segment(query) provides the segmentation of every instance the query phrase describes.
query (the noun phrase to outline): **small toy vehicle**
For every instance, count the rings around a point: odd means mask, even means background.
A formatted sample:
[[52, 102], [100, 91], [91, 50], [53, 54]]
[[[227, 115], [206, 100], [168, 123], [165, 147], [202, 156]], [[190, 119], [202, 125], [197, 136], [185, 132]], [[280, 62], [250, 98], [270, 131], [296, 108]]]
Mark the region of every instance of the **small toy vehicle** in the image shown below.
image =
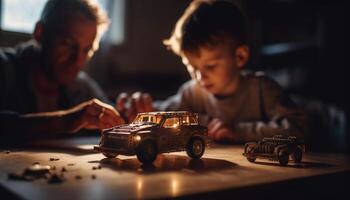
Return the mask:
[[302, 155], [305, 150], [305, 146], [302, 141], [298, 141], [295, 136], [284, 137], [281, 135], [276, 135], [271, 138], [265, 138], [261, 141], [255, 142], [250, 142], [245, 144], [244, 151], [243, 155], [247, 158], [247, 160], [251, 162], [255, 162], [256, 158], [263, 158], [275, 161], [279, 161], [280, 164], [284, 166], [288, 164], [290, 155], [292, 159], [295, 163], [300, 163], [302, 159]]
[[186, 150], [189, 157], [196, 159], [200, 158], [204, 153], [207, 142], [207, 128], [198, 124], [198, 114], [186, 111], [173, 111], [171, 112], [153, 112], [139, 113], [132, 123], [113, 127], [112, 128], [103, 130], [99, 146], [95, 146], [94, 149], [99, 151], [108, 158], [113, 158], [120, 154], [123, 155], [137, 155], [138, 160], [144, 163], [152, 163], [156, 158], [158, 153], [181, 151]]

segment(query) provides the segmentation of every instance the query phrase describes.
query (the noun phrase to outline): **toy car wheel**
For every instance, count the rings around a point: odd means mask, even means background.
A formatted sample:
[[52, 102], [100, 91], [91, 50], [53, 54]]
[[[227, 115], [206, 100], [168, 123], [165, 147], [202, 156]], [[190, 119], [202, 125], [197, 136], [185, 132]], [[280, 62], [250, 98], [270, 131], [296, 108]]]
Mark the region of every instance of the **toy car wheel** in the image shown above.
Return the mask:
[[255, 162], [256, 158], [254, 155], [255, 151], [254, 145], [247, 145], [245, 151], [246, 157], [249, 162]]
[[283, 149], [281, 149], [278, 153], [278, 159], [279, 163], [283, 166], [287, 165], [289, 160], [289, 155], [287, 151]]
[[151, 163], [156, 159], [157, 155], [157, 149], [155, 143], [151, 141], [146, 141], [142, 143], [141, 143], [137, 151], [137, 157], [139, 161], [145, 164], [150, 163]]
[[204, 141], [200, 138], [199, 137], [195, 137], [191, 139], [190, 140], [187, 147], [186, 151], [188, 156], [194, 159], [198, 159], [201, 158], [205, 150], [205, 145]]
[[118, 154], [105, 152], [102, 152], [103, 155], [108, 158], [114, 158], [118, 156]]
[[302, 159], [302, 149], [299, 147], [297, 147], [291, 156], [294, 162], [296, 163], [300, 163]]

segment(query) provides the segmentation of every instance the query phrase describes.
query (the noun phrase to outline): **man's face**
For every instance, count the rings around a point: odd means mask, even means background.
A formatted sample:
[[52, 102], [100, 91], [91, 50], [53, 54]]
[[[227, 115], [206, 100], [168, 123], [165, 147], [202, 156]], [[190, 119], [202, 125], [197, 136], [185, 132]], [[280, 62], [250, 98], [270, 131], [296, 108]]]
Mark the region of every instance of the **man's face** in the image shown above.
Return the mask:
[[46, 48], [43, 49], [45, 57], [44, 59], [45, 67], [47, 68], [50, 75], [58, 84], [62, 85], [66, 85], [72, 82], [77, 76], [80, 70], [84, 68], [87, 60], [92, 57], [93, 54], [96, 49], [93, 48], [97, 33], [97, 25], [96, 23], [81, 16], [69, 21], [68, 21], [63, 25], [58, 28], [59, 29], [55, 35], [51, 37], [50, 41], [47, 42]]
[[199, 84], [203, 87], [209, 92], [215, 95], [221, 95], [225, 96], [230, 95], [235, 91], [237, 84], [237, 79], [239, 78], [240, 70], [242, 66], [238, 66], [235, 51], [230, 44], [226, 43], [224, 44], [219, 44], [215, 46], [211, 47], [204, 46], [199, 48], [197, 52], [191, 52], [185, 51], [183, 61], [187, 68], [192, 78], [198, 81]]

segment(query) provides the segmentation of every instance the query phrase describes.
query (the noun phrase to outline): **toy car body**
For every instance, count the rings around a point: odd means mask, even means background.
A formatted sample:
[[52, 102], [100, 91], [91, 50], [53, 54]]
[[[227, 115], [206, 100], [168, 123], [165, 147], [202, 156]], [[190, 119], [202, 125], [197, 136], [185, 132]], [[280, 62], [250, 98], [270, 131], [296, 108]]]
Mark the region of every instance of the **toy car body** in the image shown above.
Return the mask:
[[94, 149], [99, 151], [109, 158], [113, 158], [120, 154], [125, 155], [137, 155], [137, 158], [143, 163], [152, 163], [156, 158], [158, 153], [181, 151], [186, 150], [187, 154], [192, 158], [200, 158], [204, 153], [207, 142], [207, 128], [198, 124], [198, 114], [186, 111], [174, 111], [172, 112], [153, 112], [139, 113], [133, 122], [129, 124], [121, 125], [108, 129], [103, 130], [99, 146], [95, 146]]
[[263, 158], [275, 161], [279, 161], [282, 166], [287, 165], [289, 160], [289, 156], [291, 156], [293, 161], [297, 163], [300, 163], [302, 159], [302, 155], [305, 150], [305, 146], [302, 141], [298, 141], [295, 136], [284, 137], [280, 135], [276, 135], [271, 138], [265, 138], [261, 141], [255, 142], [250, 142], [245, 144], [244, 151], [243, 155], [247, 158], [247, 160], [251, 162], [255, 162], [256, 158]]

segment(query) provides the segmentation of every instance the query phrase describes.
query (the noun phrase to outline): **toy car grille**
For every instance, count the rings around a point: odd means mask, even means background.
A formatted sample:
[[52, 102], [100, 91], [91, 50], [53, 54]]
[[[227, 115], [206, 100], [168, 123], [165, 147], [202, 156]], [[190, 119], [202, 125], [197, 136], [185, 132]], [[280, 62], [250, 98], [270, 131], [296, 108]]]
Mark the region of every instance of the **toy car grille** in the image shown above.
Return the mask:
[[108, 135], [108, 140], [105, 140], [105, 145], [106, 147], [117, 148], [127, 148], [129, 143], [129, 135], [121, 134], [110, 134], [112, 135]]

